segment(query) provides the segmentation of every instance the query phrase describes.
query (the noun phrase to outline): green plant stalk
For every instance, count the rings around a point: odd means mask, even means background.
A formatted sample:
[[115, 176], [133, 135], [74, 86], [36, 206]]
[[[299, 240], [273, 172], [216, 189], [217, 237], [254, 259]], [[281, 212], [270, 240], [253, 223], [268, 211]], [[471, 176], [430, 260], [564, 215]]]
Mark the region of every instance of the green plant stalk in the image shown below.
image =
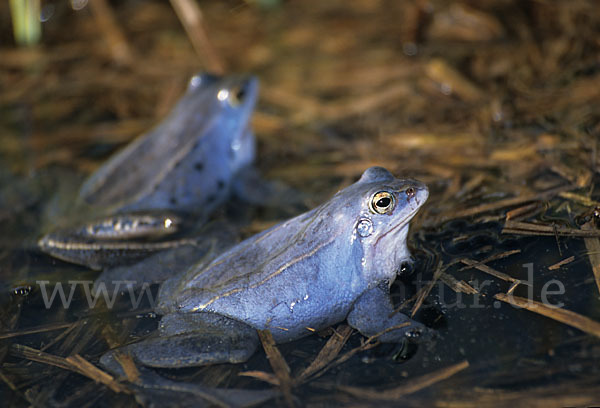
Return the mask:
[[41, 23], [39, 18], [40, 14], [40, 0], [10, 0], [10, 7], [13, 26], [13, 30], [15, 41], [19, 46], [29, 46], [39, 43], [41, 36]]

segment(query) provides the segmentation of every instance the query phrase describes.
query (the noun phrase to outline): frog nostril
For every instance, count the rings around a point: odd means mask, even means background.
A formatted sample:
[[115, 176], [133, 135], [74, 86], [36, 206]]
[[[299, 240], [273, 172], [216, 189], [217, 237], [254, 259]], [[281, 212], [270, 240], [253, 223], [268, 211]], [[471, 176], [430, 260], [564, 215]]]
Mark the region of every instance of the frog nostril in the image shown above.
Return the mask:
[[416, 192], [414, 188], [412, 187], [410, 187], [405, 190], [406, 194], [409, 199], [415, 196]]

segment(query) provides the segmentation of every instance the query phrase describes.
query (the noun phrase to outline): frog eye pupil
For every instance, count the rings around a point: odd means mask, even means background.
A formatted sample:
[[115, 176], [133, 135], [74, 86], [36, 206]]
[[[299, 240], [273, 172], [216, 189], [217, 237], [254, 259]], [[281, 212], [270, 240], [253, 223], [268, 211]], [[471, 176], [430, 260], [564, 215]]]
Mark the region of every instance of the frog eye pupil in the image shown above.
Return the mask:
[[387, 197], [385, 197], [380, 199], [379, 199], [376, 204], [377, 207], [384, 208], [388, 207], [391, 203], [391, 199]]

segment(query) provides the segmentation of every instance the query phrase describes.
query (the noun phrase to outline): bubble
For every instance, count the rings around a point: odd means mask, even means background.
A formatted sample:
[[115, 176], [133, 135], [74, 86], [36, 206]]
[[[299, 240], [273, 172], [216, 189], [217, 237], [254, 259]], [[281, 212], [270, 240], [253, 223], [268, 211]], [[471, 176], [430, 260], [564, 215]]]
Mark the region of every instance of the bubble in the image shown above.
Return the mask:
[[361, 237], [366, 237], [372, 234], [373, 230], [373, 225], [371, 221], [371, 220], [363, 218], [358, 223], [356, 229], [358, 233]]

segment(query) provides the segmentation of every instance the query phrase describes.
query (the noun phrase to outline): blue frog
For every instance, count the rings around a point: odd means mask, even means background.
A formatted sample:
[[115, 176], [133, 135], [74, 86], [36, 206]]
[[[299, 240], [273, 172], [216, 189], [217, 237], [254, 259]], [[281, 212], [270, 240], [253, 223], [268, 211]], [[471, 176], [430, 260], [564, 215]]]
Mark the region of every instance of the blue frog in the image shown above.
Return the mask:
[[[428, 198], [428, 189], [423, 183], [413, 180], [396, 178], [382, 167], [373, 167], [366, 170], [357, 182], [334, 195], [330, 200], [310, 211], [270, 228], [232, 247], [215, 258], [191, 267], [185, 272], [164, 282], [159, 291], [156, 312], [163, 316], [159, 325], [158, 336], [123, 347], [138, 363], [153, 367], [180, 367], [229, 362], [244, 362], [253, 354], [258, 345], [257, 329], [269, 329], [277, 343], [291, 341], [345, 320], [366, 337], [385, 332], [378, 338], [385, 342], [400, 342], [426, 329], [401, 313], [395, 313], [389, 295], [389, 289], [403, 263], [409, 261], [410, 255], [406, 243], [410, 221]], [[101, 364], [113, 371], [119, 371], [113, 350], [101, 357]]]
[[129, 264], [158, 251], [183, 247], [186, 253], [204, 243], [194, 239], [181, 238], [206, 234], [198, 229], [213, 211], [221, 206], [229, 198], [232, 188], [247, 171], [255, 157], [255, 140], [250, 125], [250, 120], [258, 95], [258, 80], [249, 76], [230, 76], [220, 77], [208, 74], [198, 74], [191, 79], [187, 91], [170, 113], [157, 127], [139, 137], [111, 158], [88, 178], [79, 191], [77, 203], [69, 213], [76, 215], [68, 219], [68, 226], [55, 228], [38, 241], [38, 247], [56, 258], [98, 269]]
[[187, 91], [170, 113], [156, 128], [138, 138], [100, 167], [83, 185], [79, 193], [80, 200], [94, 207], [108, 208], [110, 213], [120, 213], [144, 210], [180, 210], [196, 213], [200, 212], [208, 214], [221, 204], [238, 171], [252, 163], [255, 155], [255, 141], [249, 122], [258, 96], [258, 82], [255, 78], [231, 76], [222, 77], [206, 74], [194, 76], [190, 81]]

